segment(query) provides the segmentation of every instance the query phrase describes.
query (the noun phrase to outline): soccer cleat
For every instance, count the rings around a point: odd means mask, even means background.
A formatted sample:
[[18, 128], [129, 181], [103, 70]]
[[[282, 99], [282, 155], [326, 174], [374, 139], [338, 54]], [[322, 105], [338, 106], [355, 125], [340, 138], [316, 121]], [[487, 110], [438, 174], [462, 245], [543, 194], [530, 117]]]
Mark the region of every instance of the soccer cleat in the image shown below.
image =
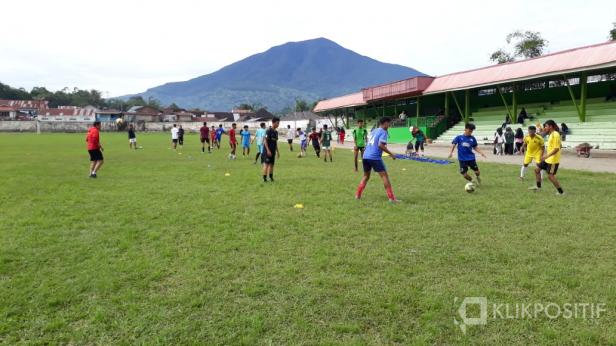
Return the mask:
[[476, 184], [479, 185], [481, 184], [481, 178], [478, 176], [476, 176]]
[[389, 199], [389, 203], [395, 203], [393, 204], [397, 203], [401, 203], [402, 201], [398, 199]]
[[558, 196], [564, 196], [565, 194], [565, 192], [561, 193], [557, 191], [556, 194]]
[[88, 176], [91, 178], [97, 178], [97, 174], [96, 173], [92, 173]]
[[521, 181], [524, 181], [525, 179], [525, 178], [521, 176], [517, 178]]
[[541, 190], [539, 187], [535, 186], [532, 186], [528, 188], [528, 190], [537, 192]]

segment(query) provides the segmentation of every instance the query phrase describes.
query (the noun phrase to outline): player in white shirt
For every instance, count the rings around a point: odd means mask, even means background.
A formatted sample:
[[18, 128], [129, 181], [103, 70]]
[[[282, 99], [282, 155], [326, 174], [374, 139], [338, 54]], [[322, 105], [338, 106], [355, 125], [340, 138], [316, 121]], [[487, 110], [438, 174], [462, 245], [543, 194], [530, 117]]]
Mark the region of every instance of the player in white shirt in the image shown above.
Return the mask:
[[261, 122], [263, 123], [260, 123], [260, 128], [256, 131], [255, 135], [252, 139], [251, 143], [254, 143], [256, 140], [257, 148], [257, 153], [255, 159], [254, 164], [256, 164], [264, 148], [263, 143], [266, 134], [265, 123]]
[[298, 154], [298, 158], [305, 157], [306, 153], [307, 143], [307, 137], [305, 132], [300, 129], [302, 128], [297, 128], [297, 132], [300, 142], [300, 153]]
[[295, 137], [295, 132], [291, 127], [290, 125], [287, 125], [287, 141], [289, 145], [290, 151], [293, 151], [293, 141]]
[[174, 150], [177, 148], [178, 141], [179, 137], [179, 129], [178, 129], [176, 124], [173, 124], [173, 126], [171, 130], [172, 146]]

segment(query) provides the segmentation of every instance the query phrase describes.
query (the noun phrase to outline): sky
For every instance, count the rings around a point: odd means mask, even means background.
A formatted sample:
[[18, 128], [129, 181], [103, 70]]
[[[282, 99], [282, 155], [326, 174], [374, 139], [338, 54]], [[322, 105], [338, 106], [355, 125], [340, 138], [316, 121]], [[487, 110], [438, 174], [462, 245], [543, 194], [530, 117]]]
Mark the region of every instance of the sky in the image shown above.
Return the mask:
[[548, 52], [604, 42], [616, 19], [616, 1], [523, 0], [519, 1], [402, 1], [386, 0], [374, 1], [354, 0], [350, 1], [320, 0], [301, 1], [255, 0], [198, 1], [192, 0], [157, 1], [114, 0], [21, 0], [3, 2], [3, 24], [0, 33], [0, 82], [16, 87], [44, 86], [52, 90], [75, 87], [102, 90], [105, 98], [142, 92], [149, 88], [168, 82], [185, 80], [213, 72], [231, 63], [285, 42], [325, 37], [347, 48], [380, 61], [409, 66], [431, 75], [439, 75], [490, 65], [489, 56], [496, 49], [506, 47], [505, 36], [515, 30], [539, 31], [549, 42]]

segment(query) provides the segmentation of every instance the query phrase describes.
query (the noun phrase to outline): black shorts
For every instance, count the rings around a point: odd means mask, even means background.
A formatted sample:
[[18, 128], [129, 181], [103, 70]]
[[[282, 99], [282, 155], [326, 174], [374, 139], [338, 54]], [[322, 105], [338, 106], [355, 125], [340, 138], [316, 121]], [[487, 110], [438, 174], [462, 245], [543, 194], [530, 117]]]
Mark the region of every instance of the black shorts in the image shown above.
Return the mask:
[[460, 172], [461, 174], [465, 174], [467, 173], [469, 168], [473, 170], [474, 172], [478, 172], [479, 170], [476, 160], [472, 160], [470, 161], [459, 161], [460, 168]]
[[176, 143], [178, 143], [178, 139], [172, 139], [172, 143], [178, 144]]
[[358, 151], [362, 151], [362, 153], [365, 149], [365, 147], [363, 146], [358, 146], [356, 147]]
[[201, 143], [203, 143], [207, 142], [209, 145], [210, 141], [209, 138], [202, 138], [200, 139]]
[[184, 140], [183, 137], [181, 137], [178, 139], [178, 143], [181, 145], [183, 145]]
[[320, 146], [317, 142], [317, 144], [313, 143], [312, 145], [314, 149], [318, 151], [319, 149], [320, 151]]
[[88, 150], [88, 152], [90, 156], [90, 161], [103, 161], [103, 155], [101, 150], [100, 149], [96, 149], [94, 150]]
[[548, 164], [547, 162], [543, 161], [536, 166], [539, 168], [548, 172], [548, 174], [556, 175], [557, 172], [559, 167], [559, 164]]
[[418, 151], [420, 148], [423, 152], [424, 148], [424, 141], [416, 141], [415, 146], [415, 151]]
[[292, 144], [293, 140], [291, 139], [287, 139], [288, 144]]
[[264, 164], [274, 165], [275, 163], [275, 154], [273, 153], [271, 157], [268, 157], [266, 152], [263, 152], [260, 157], [261, 157], [261, 163]]

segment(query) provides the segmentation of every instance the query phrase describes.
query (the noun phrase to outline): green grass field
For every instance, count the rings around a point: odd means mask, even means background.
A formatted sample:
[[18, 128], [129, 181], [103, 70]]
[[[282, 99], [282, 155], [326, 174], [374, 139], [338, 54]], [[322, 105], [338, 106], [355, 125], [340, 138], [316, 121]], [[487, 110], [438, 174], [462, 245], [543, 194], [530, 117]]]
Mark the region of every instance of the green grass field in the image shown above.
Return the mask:
[[[530, 184], [517, 181], [518, 166], [482, 163], [484, 183], [475, 194], [466, 194], [455, 164], [447, 166], [385, 159], [400, 204], [388, 204], [381, 182], [373, 178], [360, 202], [352, 197], [361, 176], [353, 172], [351, 151], [336, 149], [332, 165], [313, 158], [297, 159], [283, 144], [273, 183], [262, 184], [259, 167], [239, 156], [235, 162], [226, 160], [227, 149], [201, 155], [197, 136], [189, 135], [181, 156], [169, 149], [168, 134], [139, 134], [143, 150], [129, 151], [125, 134], [102, 133], [106, 161], [97, 180], [88, 178], [88, 161], [83, 134], [0, 134], [0, 342], [8, 344], [513, 344], [616, 344], [616, 176], [563, 170], [558, 175], [568, 195], [558, 198], [549, 183], [541, 194], [526, 191]], [[486, 297], [491, 304], [605, 303], [606, 311], [597, 318], [562, 318], [488, 319], [487, 325], [469, 326], [465, 335], [453, 322], [461, 299], [473, 296]], [[301, 202], [305, 209], [293, 208]]]

